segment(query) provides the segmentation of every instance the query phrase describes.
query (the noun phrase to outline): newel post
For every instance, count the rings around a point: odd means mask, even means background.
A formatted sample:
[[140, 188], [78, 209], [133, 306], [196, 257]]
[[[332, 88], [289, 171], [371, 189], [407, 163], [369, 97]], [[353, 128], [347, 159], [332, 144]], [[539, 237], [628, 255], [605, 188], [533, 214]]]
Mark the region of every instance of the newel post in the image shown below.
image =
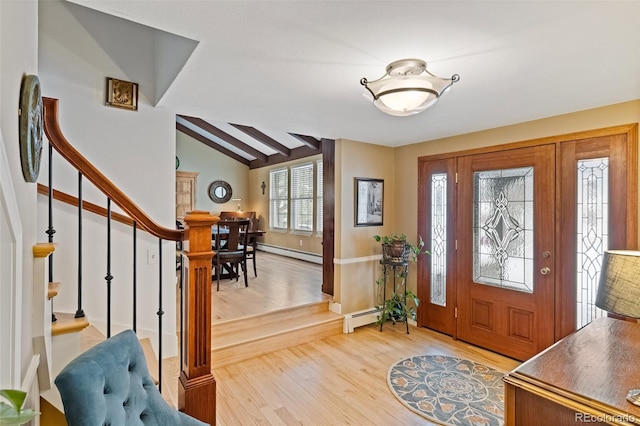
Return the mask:
[[220, 219], [204, 211], [193, 211], [188, 213], [184, 220], [186, 224], [184, 245], [185, 265], [183, 269], [185, 276], [183, 282], [185, 295], [183, 299], [184, 325], [182, 342], [183, 346], [183, 363], [181, 367], [178, 408], [187, 414], [211, 425], [216, 425], [216, 383], [211, 371], [211, 288], [212, 266], [211, 227]]

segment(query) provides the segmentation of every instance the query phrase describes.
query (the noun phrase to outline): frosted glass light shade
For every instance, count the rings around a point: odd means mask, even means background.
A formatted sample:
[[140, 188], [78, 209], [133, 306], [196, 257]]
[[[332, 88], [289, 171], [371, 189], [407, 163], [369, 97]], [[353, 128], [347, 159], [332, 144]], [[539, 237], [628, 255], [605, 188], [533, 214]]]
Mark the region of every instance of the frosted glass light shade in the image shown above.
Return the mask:
[[459, 80], [459, 76], [455, 74], [450, 78], [442, 78], [435, 76], [427, 71], [425, 62], [418, 59], [404, 59], [392, 63], [388, 65], [384, 76], [377, 80], [369, 82], [366, 78], [361, 78], [361, 83], [365, 88], [365, 96], [373, 100], [374, 105], [382, 111], [390, 115], [401, 116], [413, 115], [425, 110], [435, 104], [439, 99], [450, 87], [453, 83]]

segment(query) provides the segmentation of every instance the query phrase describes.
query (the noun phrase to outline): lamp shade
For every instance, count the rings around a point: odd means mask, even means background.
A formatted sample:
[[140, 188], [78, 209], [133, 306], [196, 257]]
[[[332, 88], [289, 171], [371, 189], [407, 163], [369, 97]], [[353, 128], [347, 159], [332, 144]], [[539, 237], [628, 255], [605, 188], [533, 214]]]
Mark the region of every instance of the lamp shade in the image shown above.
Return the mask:
[[611, 250], [604, 252], [603, 262], [598, 290], [595, 303], [597, 307], [615, 314], [627, 317], [636, 318], [640, 318], [640, 251]]
[[385, 75], [376, 81], [369, 81], [365, 78], [361, 78], [361, 83], [365, 88], [365, 96], [373, 100], [375, 107], [388, 114], [398, 116], [406, 116], [416, 114], [435, 104], [439, 99], [451, 86], [455, 82], [459, 80], [459, 76], [455, 74], [450, 78], [440, 78], [427, 71], [425, 62], [418, 59], [404, 59], [390, 63], [387, 67]]

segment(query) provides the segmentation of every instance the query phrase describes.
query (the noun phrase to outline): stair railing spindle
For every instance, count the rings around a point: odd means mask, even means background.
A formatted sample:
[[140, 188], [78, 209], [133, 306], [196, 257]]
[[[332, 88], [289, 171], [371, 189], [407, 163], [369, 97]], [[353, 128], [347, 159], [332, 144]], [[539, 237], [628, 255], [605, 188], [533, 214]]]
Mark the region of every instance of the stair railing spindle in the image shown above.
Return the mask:
[[179, 327], [180, 336], [179, 343], [179, 355], [181, 369], [183, 364], [184, 338], [184, 323], [183, 325], [184, 319], [183, 305], [184, 301], [184, 276], [183, 272], [184, 258], [182, 251], [179, 253], [180, 259], [179, 266], [180, 264], [179, 276], [180, 304], [179, 314], [180, 318]]
[[111, 338], [111, 284], [113, 277], [111, 273], [111, 199], [107, 197], [107, 274], [105, 278], [107, 286], [107, 338]]
[[133, 275], [132, 279], [133, 295], [133, 321], [132, 328], [134, 332], [137, 332], [137, 223], [134, 219], [132, 226], [133, 232]]
[[162, 299], [162, 294], [163, 288], [162, 281], [162, 261], [163, 257], [162, 250], [162, 240], [163, 239], [159, 238], [158, 253], [159, 263], [159, 308], [157, 312], [158, 318], [158, 360], [159, 364], [158, 371], [158, 388], [161, 393], [162, 379], [162, 316], [164, 315]]
[[[48, 236], [48, 242], [53, 244], [53, 235], [55, 234], [55, 230], [53, 226], [53, 171], [52, 173], [53, 165], [53, 146], [49, 143], [48, 150], [48, 224], [48, 228], [46, 232]], [[49, 266], [48, 277], [49, 283], [53, 283], [53, 252], [49, 256]], [[54, 313], [53, 304], [53, 298], [51, 301], [52, 322], [58, 321]]]
[[82, 191], [82, 174], [80, 171], [78, 174], [78, 276], [77, 291], [78, 295], [77, 306], [77, 310], [74, 318], [80, 318], [85, 316], [82, 307], [82, 212], [83, 208]]

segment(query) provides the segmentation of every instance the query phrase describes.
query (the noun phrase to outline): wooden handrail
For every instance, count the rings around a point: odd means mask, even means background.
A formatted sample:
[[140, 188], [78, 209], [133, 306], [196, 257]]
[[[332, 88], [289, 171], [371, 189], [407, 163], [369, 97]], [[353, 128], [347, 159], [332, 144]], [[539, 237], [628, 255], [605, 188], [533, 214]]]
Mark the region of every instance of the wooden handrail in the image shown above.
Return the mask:
[[58, 121], [58, 100], [51, 98], [43, 98], [44, 111], [43, 115], [44, 123], [44, 131], [50, 143], [57, 152], [124, 211], [144, 229], [151, 234], [164, 240], [179, 241], [184, 240], [184, 230], [171, 229], [160, 226], [154, 221], [128, 197], [72, 146], [61, 132]]

